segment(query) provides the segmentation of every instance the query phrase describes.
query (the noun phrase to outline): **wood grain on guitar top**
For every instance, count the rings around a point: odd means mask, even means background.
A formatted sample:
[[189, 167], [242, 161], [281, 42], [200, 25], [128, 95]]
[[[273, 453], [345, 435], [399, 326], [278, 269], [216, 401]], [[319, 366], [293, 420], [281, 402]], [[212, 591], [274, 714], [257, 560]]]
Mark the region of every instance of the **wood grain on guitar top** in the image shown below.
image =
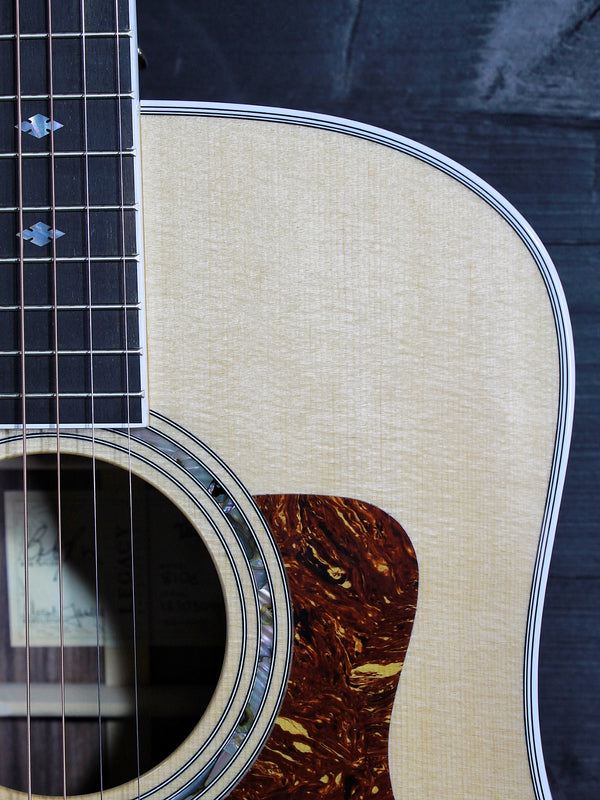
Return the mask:
[[230, 796], [234, 800], [254, 800], [260, 798], [359, 798], [375, 795], [382, 800], [394, 799], [388, 771], [388, 732], [393, 702], [412, 627], [417, 599], [418, 569], [410, 539], [396, 521], [377, 507], [356, 500], [306, 495], [266, 495], [255, 498], [272, 531], [284, 560], [293, 602], [295, 623], [294, 656], [285, 700], [272, 733], [257, 762]]
[[421, 160], [361, 138], [315, 128], [244, 119], [203, 118], [190, 114], [148, 113], [142, 123], [150, 407], [171, 419], [184, 420], [187, 428], [211, 446], [254, 494], [305, 494], [354, 497], [385, 510], [408, 531], [419, 562], [419, 608], [392, 713], [389, 741], [390, 778], [396, 800], [423, 798], [534, 798], [523, 718], [524, 648], [536, 555], [547, 507], [561, 386], [555, 317], [538, 264], [519, 234], [498, 211], [466, 185]]

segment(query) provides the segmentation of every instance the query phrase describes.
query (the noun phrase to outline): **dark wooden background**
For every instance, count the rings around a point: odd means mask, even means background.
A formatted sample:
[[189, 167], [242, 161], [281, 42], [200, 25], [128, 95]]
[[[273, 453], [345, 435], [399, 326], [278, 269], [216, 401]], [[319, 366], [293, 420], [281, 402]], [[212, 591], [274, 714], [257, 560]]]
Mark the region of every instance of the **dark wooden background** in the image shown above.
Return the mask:
[[596, 800], [600, 795], [600, 538], [597, 534], [600, 463], [599, 442], [600, 212], [600, 7], [597, 0], [419, 0], [138, 0], [140, 43], [149, 64], [141, 78], [142, 98], [236, 102], [297, 108], [358, 119], [416, 139], [467, 166], [507, 197], [535, 228], [554, 259], [570, 305], [575, 337], [578, 373], [577, 404], [571, 460], [550, 575], [543, 624], [540, 676], [541, 729], [554, 800]]

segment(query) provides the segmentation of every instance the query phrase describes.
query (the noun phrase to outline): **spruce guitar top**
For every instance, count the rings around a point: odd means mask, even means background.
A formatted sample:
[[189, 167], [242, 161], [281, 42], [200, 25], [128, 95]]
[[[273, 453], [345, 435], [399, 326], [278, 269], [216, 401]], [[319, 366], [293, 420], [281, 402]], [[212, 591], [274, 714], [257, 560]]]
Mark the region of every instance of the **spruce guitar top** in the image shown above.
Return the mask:
[[549, 798], [537, 720], [537, 653], [545, 583], [566, 464], [573, 407], [573, 347], [564, 296], [548, 254], [527, 224], [492, 188], [446, 158], [402, 137], [344, 120], [278, 109], [137, 101], [135, 10], [129, 0], [11, 0], [0, 8], [0, 440], [2, 617], [0, 655], [0, 796], [92, 794], [109, 798], [329, 797], [334, 798]]

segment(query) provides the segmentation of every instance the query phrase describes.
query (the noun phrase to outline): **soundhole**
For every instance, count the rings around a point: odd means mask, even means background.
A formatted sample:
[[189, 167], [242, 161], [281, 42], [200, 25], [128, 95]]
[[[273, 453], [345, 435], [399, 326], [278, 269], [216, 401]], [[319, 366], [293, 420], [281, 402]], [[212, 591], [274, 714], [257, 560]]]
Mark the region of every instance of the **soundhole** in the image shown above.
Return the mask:
[[[0, 618], [0, 784], [27, 793], [31, 770], [31, 792], [45, 795], [84, 794], [114, 787], [145, 773], [170, 755], [186, 738], [206, 709], [218, 682], [224, 656], [226, 627], [224, 600], [216, 569], [198, 534], [180, 511], [153, 487], [121, 469], [98, 460], [94, 477], [90, 459], [72, 456], [61, 458], [61, 548], [59, 552], [56, 455], [28, 457], [29, 676], [25, 643], [23, 467], [17, 458], [0, 462], [0, 596], [4, 611]], [[28, 715], [25, 686], [29, 680], [31, 701]], [[62, 602], [59, 590], [59, 560], [62, 564]]]

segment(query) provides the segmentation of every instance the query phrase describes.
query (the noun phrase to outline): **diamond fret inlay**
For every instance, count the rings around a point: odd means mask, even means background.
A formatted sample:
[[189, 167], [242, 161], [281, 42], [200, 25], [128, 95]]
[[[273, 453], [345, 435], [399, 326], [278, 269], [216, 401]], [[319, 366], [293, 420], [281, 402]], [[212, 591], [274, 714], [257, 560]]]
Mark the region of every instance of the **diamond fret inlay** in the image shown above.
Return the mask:
[[17, 233], [17, 236], [21, 236], [25, 239], [40, 247], [48, 245], [53, 239], [57, 239], [65, 235], [64, 232], [57, 229], [51, 229], [49, 225], [39, 222], [30, 227], [29, 229], [24, 230], [22, 234]]
[[[41, 114], [36, 114], [29, 118], [29, 120], [21, 123], [21, 131], [27, 133], [35, 138], [40, 139], [50, 134], [53, 129], [55, 131], [65, 126], [56, 121], [52, 121], [47, 117]], [[20, 126], [14, 126], [17, 128]]]

